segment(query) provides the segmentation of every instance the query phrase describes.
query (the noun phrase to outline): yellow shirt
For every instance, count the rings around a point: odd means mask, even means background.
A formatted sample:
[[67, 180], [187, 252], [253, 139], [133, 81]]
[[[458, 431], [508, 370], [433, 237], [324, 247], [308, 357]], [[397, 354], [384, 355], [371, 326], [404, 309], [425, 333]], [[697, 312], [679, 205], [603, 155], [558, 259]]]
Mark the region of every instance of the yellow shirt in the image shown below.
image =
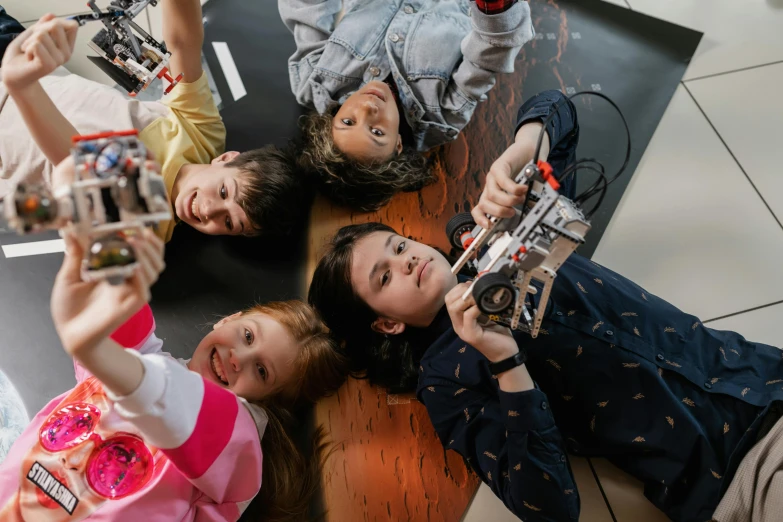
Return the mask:
[[[169, 197], [171, 197], [173, 186], [181, 167], [186, 164], [207, 164], [225, 151], [226, 130], [210, 90], [206, 72], [198, 80], [191, 83], [180, 83], [161, 102], [171, 110], [167, 116], [156, 119], [139, 133], [139, 138], [154, 155], [160, 164]], [[171, 207], [174, 220], [159, 223], [157, 235], [167, 242], [171, 239], [177, 221], [172, 200]]]

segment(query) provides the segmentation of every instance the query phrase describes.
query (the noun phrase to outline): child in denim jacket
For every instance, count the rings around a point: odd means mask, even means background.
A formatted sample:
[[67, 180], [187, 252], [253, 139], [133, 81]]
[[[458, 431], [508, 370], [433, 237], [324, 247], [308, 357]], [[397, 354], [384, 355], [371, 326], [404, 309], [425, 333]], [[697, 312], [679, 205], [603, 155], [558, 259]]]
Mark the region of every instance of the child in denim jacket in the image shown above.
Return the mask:
[[325, 193], [337, 202], [362, 210], [374, 210], [387, 202], [397, 192], [418, 190], [434, 179], [421, 152], [454, 139], [468, 123], [479, 101], [484, 101], [498, 73], [513, 73], [515, 59], [523, 44], [534, 37], [528, 3], [515, 0], [357, 0], [346, 6], [343, 18], [338, 22], [342, 0], [278, 0], [281, 17], [296, 38], [297, 50], [289, 59], [289, 72], [292, 89], [299, 103], [315, 109], [304, 121], [305, 141], [299, 160], [303, 167], [317, 174]]

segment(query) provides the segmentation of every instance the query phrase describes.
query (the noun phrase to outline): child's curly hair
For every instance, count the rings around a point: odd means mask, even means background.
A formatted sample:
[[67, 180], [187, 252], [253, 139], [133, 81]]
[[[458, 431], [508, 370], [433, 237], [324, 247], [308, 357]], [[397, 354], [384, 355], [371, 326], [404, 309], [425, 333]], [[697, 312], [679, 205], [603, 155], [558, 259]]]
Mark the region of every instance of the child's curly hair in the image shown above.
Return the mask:
[[430, 167], [428, 159], [422, 154], [413, 150], [407, 150], [384, 161], [364, 164], [348, 157], [335, 146], [332, 135], [332, 122], [336, 108], [332, 113], [320, 114], [314, 112], [304, 117], [301, 123], [304, 142], [298, 160], [300, 166], [316, 177], [320, 182], [322, 192], [334, 202], [358, 210], [367, 212], [376, 210], [386, 204], [398, 192], [414, 192], [435, 181], [435, 177]]

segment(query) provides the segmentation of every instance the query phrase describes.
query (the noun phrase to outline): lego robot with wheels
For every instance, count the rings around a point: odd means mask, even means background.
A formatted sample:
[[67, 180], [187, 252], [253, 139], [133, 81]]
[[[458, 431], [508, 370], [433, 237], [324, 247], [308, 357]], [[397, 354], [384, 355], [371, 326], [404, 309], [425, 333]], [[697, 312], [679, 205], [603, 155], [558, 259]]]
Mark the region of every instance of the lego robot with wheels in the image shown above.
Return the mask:
[[93, 12], [69, 17], [82, 25], [89, 21], [101, 21], [105, 26], [88, 44], [100, 57], [88, 56], [90, 60], [132, 96], [146, 89], [155, 79], [164, 78], [170, 83], [163, 93], [167, 94], [182, 80], [182, 73], [176, 78], [172, 78], [168, 70], [171, 54], [163, 43], [157, 41], [132, 20], [148, 6], [156, 6], [158, 0], [113, 0], [105, 12], [100, 10], [94, 0], [90, 0], [87, 4]]
[[[471, 295], [484, 316], [483, 321], [490, 321], [529, 333], [534, 339], [539, 333], [552, 285], [562, 264], [584, 240], [590, 226], [579, 207], [569, 199], [559, 194], [559, 185], [548, 163], [541, 161], [527, 164], [514, 180], [528, 187], [528, 197], [526, 203], [517, 207], [515, 217], [500, 219], [490, 218], [490, 228], [484, 229], [476, 225], [470, 213], [456, 214], [447, 225], [446, 230], [451, 246], [463, 253], [451, 270], [456, 274], [468, 263], [478, 274], [463, 297], [467, 299]], [[534, 295], [541, 292], [536, 308], [527, 298], [528, 294]]]
[[86, 281], [106, 279], [113, 284], [118, 284], [131, 276], [137, 265], [135, 253], [126, 237], [140, 232], [145, 226], [172, 219], [165, 185], [157, 164], [148, 158], [146, 147], [136, 138], [136, 130], [75, 137], [72, 151], [75, 167], [75, 180], [69, 185], [58, 187], [54, 192], [44, 184], [17, 183], [6, 197], [4, 207], [7, 221], [19, 234], [68, 229], [88, 245], [82, 264], [81, 277]]

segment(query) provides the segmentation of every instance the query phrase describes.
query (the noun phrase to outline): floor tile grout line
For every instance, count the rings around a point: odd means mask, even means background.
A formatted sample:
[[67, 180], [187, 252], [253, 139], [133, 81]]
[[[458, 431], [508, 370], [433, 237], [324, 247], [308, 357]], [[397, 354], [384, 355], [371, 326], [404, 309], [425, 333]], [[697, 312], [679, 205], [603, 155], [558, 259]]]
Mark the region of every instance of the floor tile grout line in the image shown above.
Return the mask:
[[731, 149], [721, 135], [706, 113], [700, 105], [688, 87], [684, 82], [680, 82], [684, 88], [696, 105], [722, 143], [755, 191], [781, 229], [783, 230], [783, 225], [760, 192]]
[[730, 74], [740, 72], [776, 65], [783, 63], [783, 60], [780, 60], [772, 62], [746, 67], [732, 70], [718, 73], [716, 73], [688, 79], [683, 81], [684, 83], [687, 82], [696, 81]]
[[618, 522], [606, 495], [603, 488], [599, 478], [594, 468], [590, 458], [586, 458], [591, 471], [595, 479], [608, 510], [613, 522]]
[[736, 316], [755, 311], [781, 304], [783, 304], [783, 300], [755, 307], [737, 312], [728, 314], [703, 321], [701, 322], [704, 324]]

